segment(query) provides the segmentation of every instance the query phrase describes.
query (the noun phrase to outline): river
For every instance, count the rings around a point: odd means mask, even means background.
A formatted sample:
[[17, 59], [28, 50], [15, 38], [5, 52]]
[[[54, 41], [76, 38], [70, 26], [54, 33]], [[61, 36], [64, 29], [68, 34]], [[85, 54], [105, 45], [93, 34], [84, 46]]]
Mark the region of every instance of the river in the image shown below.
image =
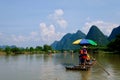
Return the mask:
[[[96, 59], [99, 64], [94, 64], [90, 70], [86, 71], [70, 71], [65, 69], [65, 66], [68, 65], [72, 64], [77, 65], [78, 63], [78, 56], [76, 53], [70, 54], [72, 53], [68, 53], [62, 54], [64, 53], [61, 53], [57, 54], [51, 54], [53, 55], [42, 54], [24, 55], [4, 56], [0, 56], [0, 80], [120, 80], [120, 55], [110, 54], [95, 54], [93, 55]], [[110, 75], [107, 74], [109, 73]], [[106, 71], [108, 72], [105, 72]]]

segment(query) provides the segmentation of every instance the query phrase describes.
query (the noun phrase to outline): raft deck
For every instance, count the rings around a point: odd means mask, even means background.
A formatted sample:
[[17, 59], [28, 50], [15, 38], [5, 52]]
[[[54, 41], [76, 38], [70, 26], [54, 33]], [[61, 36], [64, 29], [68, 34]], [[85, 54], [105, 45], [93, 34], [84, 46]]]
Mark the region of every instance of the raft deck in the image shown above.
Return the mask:
[[90, 69], [95, 62], [96, 61], [92, 61], [92, 63], [88, 64], [87, 64], [84, 66], [80, 64], [80, 65], [67, 66], [65, 67], [67, 71], [68, 70], [85, 70], [85, 71]]
[[81, 65], [77, 65], [75, 66], [67, 66], [65, 67], [67, 71], [68, 70], [89, 70], [91, 66], [87, 65], [84, 66], [84, 67]]

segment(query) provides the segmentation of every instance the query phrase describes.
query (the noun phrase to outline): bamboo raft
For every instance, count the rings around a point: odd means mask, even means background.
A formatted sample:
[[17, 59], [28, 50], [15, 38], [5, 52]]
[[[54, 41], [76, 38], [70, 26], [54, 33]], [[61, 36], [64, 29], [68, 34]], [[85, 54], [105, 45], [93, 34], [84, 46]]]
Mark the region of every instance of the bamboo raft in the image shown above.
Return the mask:
[[85, 64], [85, 66], [81, 65], [82, 64], [78, 65], [68, 66], [65, 67], [67, 71], [68, 70], [79, 70], [86, 71], [90, 69], [95, 62], [95, 60], [90, 63], [88, 64]]

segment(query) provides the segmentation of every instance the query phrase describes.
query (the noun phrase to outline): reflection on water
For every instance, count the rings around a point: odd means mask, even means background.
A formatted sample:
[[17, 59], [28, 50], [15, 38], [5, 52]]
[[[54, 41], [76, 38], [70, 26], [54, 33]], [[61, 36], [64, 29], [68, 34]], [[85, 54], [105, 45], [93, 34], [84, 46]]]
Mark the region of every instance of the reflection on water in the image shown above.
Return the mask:
[[88, 71], [70, 71], [65, 69], [66, 64], [67, 65], [71, 65], [72, 64], [77, 65], [78, 63], [78, 54], [74, 53], [61, 53], [59, 54], [46, 55], [42, 54], [27, 55], [9, 56], [0, 56], [0, 80], [120, 80], [120, 65], [119, 63], [120, 59], [120, 55], [108, 54], [93, 54], [93, 55], [102, 66], [104, 69], [110, 73], [110, 75], [109, 75], [97, 64], [96, 64]]

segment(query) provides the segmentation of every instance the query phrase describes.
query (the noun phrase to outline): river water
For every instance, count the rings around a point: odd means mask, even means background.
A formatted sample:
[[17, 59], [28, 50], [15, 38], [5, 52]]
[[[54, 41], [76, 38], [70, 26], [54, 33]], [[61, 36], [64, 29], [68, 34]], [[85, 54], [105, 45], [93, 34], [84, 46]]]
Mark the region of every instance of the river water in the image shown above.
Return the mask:
[[[77, 65], [78, 63], [78, 56], [75, 52], [74, 54], [68, 53], [62, 54], [64, 53], [60, 53], [58, 54], [54, 54], [50, 55], [44, 54], [24, 55], [10, 56], [0, 56], [0, 80], [120, 80], [120, 55], [108, 54], [95, 54], [93, 55], [96, 59], [99, 64], [94, 64], [90, 70], [86, 71], [70, 71], [65, 69], [65, 66], [68, 65], [73, 65], [71, 64]], [[110, 75], [107, 74], [109, 73]]]

